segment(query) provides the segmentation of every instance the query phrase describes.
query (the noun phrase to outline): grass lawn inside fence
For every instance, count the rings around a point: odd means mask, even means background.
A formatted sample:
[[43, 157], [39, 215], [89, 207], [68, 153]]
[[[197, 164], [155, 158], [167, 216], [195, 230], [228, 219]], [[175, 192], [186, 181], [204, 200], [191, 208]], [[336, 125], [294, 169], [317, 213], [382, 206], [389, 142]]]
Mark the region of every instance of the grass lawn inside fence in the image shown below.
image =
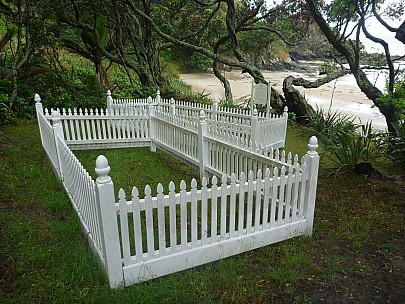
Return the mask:
[[[325, 167], [326, 162], [322, 160], [318, 185], [313, 238], [300, 237], [144, 283], [117, 290], [110, 289], [105, 275], [86, 243], [77, 217], [62, 187], [54, 175], [40, 143], [37, 122], [21, 123], [1, 130], [6, 137], [0, 135], [0, 194], [0, 303], [219, 303], [223, 302], [256, 303], [299, 303], [376, 302], [400, 303], [405, 297], [405, 183], [403, 179], [379, 180], [365, 176], [358, 176], [348, 173], [340, 175], [335, 179]], [[198, 177], [198, 172], [161, 152], [153, 153], [146, 148], [75, 152], [92, 175], [96, 158], [101, 152], [108, 158], [116, 191], [121, 187], [129, 194], [134, 184], [141, 192], [147, 183], [155, 190], [159, 181], [166, 187], [172, 179], [177, 186], [182, 178], [189, 184], [193, 177]], [[286, 150], [302, 155], [306, 152], [308, 140], [311, 134], [300, 128], [288, 125]], [[401, 173], [398, 168], [385, 166], [385, 173], [393, 175]]]

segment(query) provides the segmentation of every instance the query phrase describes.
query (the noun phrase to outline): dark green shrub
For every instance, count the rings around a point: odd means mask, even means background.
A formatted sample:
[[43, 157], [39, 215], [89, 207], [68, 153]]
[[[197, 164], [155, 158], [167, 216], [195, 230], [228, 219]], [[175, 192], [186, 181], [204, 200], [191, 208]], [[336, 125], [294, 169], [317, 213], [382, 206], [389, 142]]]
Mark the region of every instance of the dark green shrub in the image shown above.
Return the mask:
[[307, 126], [317, 133], [319, 140], [323, 142], [336, 141], [340, 135], [339, 133], [354, 133], [357, 126], [354, 122], [354, 118], [342, 113], [337, 111], [333, 112], [326, 112], [321, 108], [317, 107], [314, 113], [307, 118], [309, 122]]
[[404, 166], [405, 164], [405, 122], [403, 121], [395, 127], [395, 133], [388, 133], [384, 138], [383, 142], [385, 150], [386, 155], [394, 162]]
[[382, 148], [380, 144], [380, 134], [373, 131], [370, 121], [364, 125], [360, 125], [358, 132], [352, 132], [352, 130], [338, 129], [334, 134], [334, 139], [327, 142], [324, 149], [325, 155], [330, 161], [334, 169], [336, 169], [336, 173], [352, 170], [362, 163], [370, 163], [376, 160], [382, 153]]

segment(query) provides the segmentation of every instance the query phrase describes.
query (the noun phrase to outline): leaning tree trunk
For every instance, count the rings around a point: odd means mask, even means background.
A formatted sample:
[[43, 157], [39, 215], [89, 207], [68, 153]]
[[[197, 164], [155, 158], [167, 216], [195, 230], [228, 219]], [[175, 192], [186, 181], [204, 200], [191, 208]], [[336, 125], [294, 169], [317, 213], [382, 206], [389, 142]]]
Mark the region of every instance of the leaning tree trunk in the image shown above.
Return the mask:
[[307, 123], [309, 117], [314, 114], [314, 110], [311, 105], [309, 105], [305, 99], [301, 94], [294, 86], [301, 86], [305, 88], [317, 88], [324, 84], [328, 83], [333, 80], [350, 73], [350, 70], [344, 69], [329, 74], [325, 77], [314, 81], [310, 81], [302, 78], [297, 78], [290, 76], [284, 79], [283, 84], [283, 90], [286, 103], [290, 111], [294, 112], [296, 114], [297, 120], [299, 123], [303, 124]]
[[218, 62], [217, 60], [214, 60], [213, 67], [214, 74], [221, 82], [225, 90], [225, 102], [229, 104], [232, 104], [233, 102], [233, 97], [231, 87], [229, 82], [225, 76], [219, 71]]
[[298, 123], [302, 124], [306, 124], [308, 121], [308, 117], [315, 112], [311, 105], [308, 104], [304, 97], [293, 85], [294, 78], [293, 76], [289, 76], [283, 80], [283, 91], [286, 104], [288, 106], [289, 112], [292, 112], [296, 114], [296, 119]]

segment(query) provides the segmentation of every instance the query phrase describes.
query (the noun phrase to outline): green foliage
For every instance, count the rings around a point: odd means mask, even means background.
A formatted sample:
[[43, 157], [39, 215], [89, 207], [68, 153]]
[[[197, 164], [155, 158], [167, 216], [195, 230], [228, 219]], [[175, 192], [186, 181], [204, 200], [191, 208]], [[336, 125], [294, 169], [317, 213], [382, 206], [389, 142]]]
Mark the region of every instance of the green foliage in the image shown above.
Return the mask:
[[396, 77], [394, 86], [394, 90], [393, 92], [389, 92], [382, 96], [383, 97], [378, 98], [378, 100], [383, 102], [387, 107], [392, 108], [393, 108], [395, 112], [399, 114], [399, 119], [405, 119], [405, 70], [401, 70]]
[[354, 169], [359, 163], [369, 163], [376, 160], [381, 155], [382, 149], [379, 143], [380, 141], [380, 134], [374, 132], [370, 121], [364, 125], [360, 125], [359, 134], [351, 130], [337, 129], [330, 140], [326, 142], [324, 150], [326, 155], [331, 162], [332, 166], [336, 169], [336, 173], [342, 172]]
[[394, 162], [403, 166], [405, 166], [405, 121], [401, 121], [395, 128], [396, 133], [388, 133], [384, 138], [383, 143], [386, 155]]
[[13, 112], [7, 105], [7, 103], [8, 105], [9, 95], [4, 93], [0, 93], [0, 126], [2, 126], [10, 123], [15, 122], [16, 118]]
[[356, 5], [354, 1], [348, 0], [334, 0], [336, 1], [332, 1], [330, 5], [328, 6], [327, 13], [328, 20], [331, 22], [341, 22], [346, 19], [354, 21], [356, 18]]
[[321, 108], [317, 107], [314, 113], [308, 117], [308, 127], [316, 132], [320, 140], [324, 142], [337, 141], [339, 134], [337, 133], [354, 133], [356, 126], [354, 122], [354, 118], [342, 113], [336, 111], [332, 113], [331, 111], [326, 112]]
[[320, 74], [331, 74], [331, 73], [336, 71], [337, 69], [335, 65], [334, 65], [332, 61], [328, 60], [322, 63], [320, 67]]
[[213, 101], [208, 96], [204, 94], [204, 92], [200, 93], [196, 93], [192, 91], [191, 86], [185, 83], [178, 78], [174, 77], [168, 77], [165, 82], [162, 88], [161, 95], [166, 98], [173, 98], [176, 100], [182, 100], [207, 104], [212, 104]]
[[366, 64], [372, 66], [381, 67], [385, 67], [386, 65], [386, 59], [384, 54], [374, 53], [365, 53], [364, 51], [362, 58], [364, 58]]

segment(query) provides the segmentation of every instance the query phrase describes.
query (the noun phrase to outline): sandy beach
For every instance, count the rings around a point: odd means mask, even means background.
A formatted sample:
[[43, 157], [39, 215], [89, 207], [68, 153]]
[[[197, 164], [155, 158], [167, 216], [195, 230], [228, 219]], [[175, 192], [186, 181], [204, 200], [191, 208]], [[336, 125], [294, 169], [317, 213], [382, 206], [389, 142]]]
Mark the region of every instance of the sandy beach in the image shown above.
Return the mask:
[[[372, 107], [372, 103], [358, 87], [352, 75], [347, 75], [315, 89], [305, 89], [297, 87], [307, 98], [309, 103], [314, 107], [318, 106], [326, 110], [330, 108], [332, 112], [337, 110], [343, 113], [356, 117], [356, 120], [364, 123], [370, 120], [375, 129], [386, 130], [386, 124], [384, 116], [379, 112], [378, 108]], [[224, 99], [224, 90], [220, 82], [213, 74], [205, 73], [197, 73], [195, 74], [182, 74], [181, 79], [186, 83], [192, 86], [194, 91], [206, 94], [213, 98]], [[239, 71], [232, 71], [225, 74], [231, 85], [234, 100], [240, 102], [249, 98], [251, 94], [251, 90], [252, 78], [247, 74], [243, 74]], [[317, 72], [309, 72], [305, 73], [290, 71], [283, 72], [275, 71], [262, 71], [264, 76], [272, 85], [277, 90], [282, 92], [282, 83], [284, 78], [290, 75], [297, 77], [302, 77], [309, 80], [313, 80], [319, 77]]]

